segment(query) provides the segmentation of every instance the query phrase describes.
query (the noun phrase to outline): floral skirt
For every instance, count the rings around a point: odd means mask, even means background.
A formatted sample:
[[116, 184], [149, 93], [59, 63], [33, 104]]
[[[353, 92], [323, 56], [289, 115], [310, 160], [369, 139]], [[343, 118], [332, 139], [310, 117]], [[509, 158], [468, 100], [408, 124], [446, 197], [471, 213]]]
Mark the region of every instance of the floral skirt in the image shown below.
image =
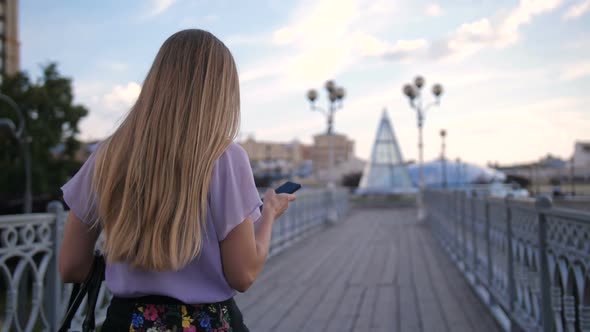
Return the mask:
[[242, 315], [233, 299], [216, 303], [189, 305], [174, 299], [162, 296], [147, 296], [134, 299], [114, 297], [108, 309], [107, 316], [100, 332], [213, 332], [247, 332], [248, 330], [243, 321]]

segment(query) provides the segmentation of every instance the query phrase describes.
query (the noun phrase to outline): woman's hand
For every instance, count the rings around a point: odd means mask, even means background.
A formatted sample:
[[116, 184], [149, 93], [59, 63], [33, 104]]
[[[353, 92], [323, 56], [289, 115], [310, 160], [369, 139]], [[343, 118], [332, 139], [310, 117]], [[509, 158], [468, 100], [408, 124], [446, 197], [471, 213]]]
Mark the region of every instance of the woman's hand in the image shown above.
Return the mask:
[[236, 290], [240, 292], [245, 292], [253, 283], [262, 269], [268, 255], [271, 239], [272, 228], [274, 221], [282, 215], [287, 210], [289, 203], [295, 199], [295, 195], [291, 194], [277, 194], [273, 189], [269, 189], [264, 196], [264, 203], [261, 220], [254, 228], [252, 218], [249, 217], [243, 222], [234, 228], [220, 244], [222, 259], [222, 264], [225, 277], [229, 285]]
[[264, 215], [268, 215], [274, 220], [278, 219], [287, 209], [290, 202], [294, 201], [297, 197], [293, 194], [286, 194], [284, 193], [278, 194], [272, 189], [268, 189], [264, 195], [264, 202], [262, 214]]

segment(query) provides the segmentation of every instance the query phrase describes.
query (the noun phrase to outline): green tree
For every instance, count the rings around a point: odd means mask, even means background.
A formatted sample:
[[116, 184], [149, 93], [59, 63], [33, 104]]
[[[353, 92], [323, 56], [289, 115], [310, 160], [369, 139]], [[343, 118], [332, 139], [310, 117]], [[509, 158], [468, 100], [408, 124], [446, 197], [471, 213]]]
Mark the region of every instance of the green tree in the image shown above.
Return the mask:
[[[11, 77], [6, 77], [0, 85], [0, 92], [12, 98], [17, 104], [25, 116], [26, 122], [26, 133], [30, 138], [30, 145], [32, 168], [33, 197], [49, 196], [54, 197], [59, 194], [59, 188], [80, 165], [74, 158], [76, 152], [80, 147], [80, 142], [75, 138], [78, 131], [78, 125], [81, 119], [89, 113], [85, 106], [73, 104], [72, 79], [60, 75], [56, 63], [51, 63], [42, 67], [42, 75], [35, 81], [31, 80], [27, 73], [21, 72]], [[0, 137], [0, 199], [5, 203], [11, 200], [19, 201], [24, 191], [24, 182], [23, 159], [17, 143], [11, 137]], [[11, 118], [18, 126], [18, 118], [7, 105], [0, 103], [0, 118]]]

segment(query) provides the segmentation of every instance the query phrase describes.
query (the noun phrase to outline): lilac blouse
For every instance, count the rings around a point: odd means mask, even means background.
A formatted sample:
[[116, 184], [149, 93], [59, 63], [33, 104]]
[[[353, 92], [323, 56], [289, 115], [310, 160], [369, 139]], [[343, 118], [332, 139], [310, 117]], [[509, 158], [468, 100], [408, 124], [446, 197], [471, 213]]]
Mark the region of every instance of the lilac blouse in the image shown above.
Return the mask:
[[[259, 208], [262, 204], [255, 183], [247, 154], [243, 148], [233, 142], [217, 161], [214, 168], [209, 191], [206, 230], [203, 240], [202, 250], [199, 256], [179, 271], [161, 272], [139, 271], [124, 263], [106, 264], [106, 285], [114, 295], [122, 297], [134, 297], [146, 295], [166, 295], [190, 304], [220, 302], [232, 297], [237, 293], [228, 284], [223, 274], [219, 242], [227, 236], [232, 229], [249, 217], [256, 221], [261, 217]], [[91, 201], [90, 188], [94, 166], [95, 157], [93, 153], [73, 178], [62, 187], [64, 199], [72, 212], [83, 222], [89, 224], [96, 213], [96, 203]]]

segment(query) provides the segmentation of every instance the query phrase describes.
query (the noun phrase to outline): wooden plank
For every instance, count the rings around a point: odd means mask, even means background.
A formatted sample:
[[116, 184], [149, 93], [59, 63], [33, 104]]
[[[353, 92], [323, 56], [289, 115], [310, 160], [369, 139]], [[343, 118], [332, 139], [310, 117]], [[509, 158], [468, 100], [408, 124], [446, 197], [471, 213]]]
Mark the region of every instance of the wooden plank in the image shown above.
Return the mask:
[[413, 226], [409, 233], [411, 239], [411, 243], [413, 255], [412, 266], [420, 311], [421, 324], [424, 331], [448, 331], [448, 325], [442, 312], [442, 308], [430, 277], [430, 269], [423, 253], [425, 244], [421, 240], [420, 233], [424, 231], [424, 227], [417, 226]]
[[374, 314], [375, 310], [375, 305], [377, 301], [378, 289], [374, 286], [367, 287], [363, 297], [362, 302], [360, 306], [357, 318], [355, 322], [353, 330], [356, 331], [366, 331], [370, 329], [373, 325]]
[[400, 238], [400, 246], [403, 253], [400, 263], [399, 282], [399, 300], [400, 316], [399, 321], [400, 327], [400, 331], [422, 331], [422, 329], [419, 315], [420, 311], [418, 305], [413, 273], [412, 266], [413, 254], [411, 242], [409, 238], [408, 227], [403, 227], [404, 233]]
[[316, 330], [339, 331], [385, 331], [389, 332], [410, 331], [499, 331], [488, 312], [471, 291], [460, 273], [432, 239], [429, 228], [415, 221], [415, 212], [411, 210], [381, 210], [359, 210], [347, 220], [328, 228], [296, 244], [291, 248], [271, 259], [257, 282], [248, 292], [237, 297], [238, 304], [243, 308], [245, 321], [252, 331], [309, 331]]
[[399, 311], [397, 297], [399, 291], [396, 286], [387, 285], [385, 286], [379, 286], [378, 289], [377, 301], [375, 305], [373, 318], [371, 328], [380, 328], [392, 332], [398, 331], [399, 315]]
[[452, 261], [434, 241], [430, 234], [422, 234], [426, 241], [425, 248], [430, 248], [428, 252], [431, 257], [430, 261], [433, 269], [439, 275], [438, 279], [444, 282], [444, 286], [448, 291], [441, 294], [441, 299], [445, 308], [449, 308], [452, 314], [448, 319], [451, 330], [465, 330], [474, 329], [478, 331], [502, 331], [495, 322], [489, 312], [476, 296], [459, 271]]
[[306, 284], [308, 290], [290, 309], [288, 313], [282, 319], [272, 330], [277, 331], [300, 331], [301, 327], [317, 308], [319, 303], [323, 298], [328, 288], [326, 286], [330, 284], [340, 275], [340, 271], [346, 267], [349, 263], [350, 257], [354, 251], [354, 247], [347, 247], [344, 252], [333, 252], [328, 260], [330, 269], [324, 268], [316, 272]]
[[366, 249], [366, 236], [361, 235], [366, 232], [373, 234], [376, 229], [374, 225], [368, 223], [364, 230], [359, 229], [358, 224], [350, 227], [349, 231], [353, 231], [357, 234], [357, 238], [352, 243], [356, 247], [349, 260], [347, 265], [340, 270], [338, 275], [334, 281], [328, 286], [328, 290], [321, 301], [310, 316], [309, 320], [303, 326], [302, 331], [321, 330], [327, 326], [335, 313], [339, 303], [342, 298], [347, 287], [347, 281], [350, 280], [350, 276], [355, 267], [359, 265], [359, 261], [363, 256]]
[[327, 331], [332, 331], [336, 332], [345, 331], [349, 331], [352, 329], [360, 308], [360, 305], [366, 289], [362, 286], [348, 286], [340, 300], [336, 310], [331, 317], [326, 328]]

